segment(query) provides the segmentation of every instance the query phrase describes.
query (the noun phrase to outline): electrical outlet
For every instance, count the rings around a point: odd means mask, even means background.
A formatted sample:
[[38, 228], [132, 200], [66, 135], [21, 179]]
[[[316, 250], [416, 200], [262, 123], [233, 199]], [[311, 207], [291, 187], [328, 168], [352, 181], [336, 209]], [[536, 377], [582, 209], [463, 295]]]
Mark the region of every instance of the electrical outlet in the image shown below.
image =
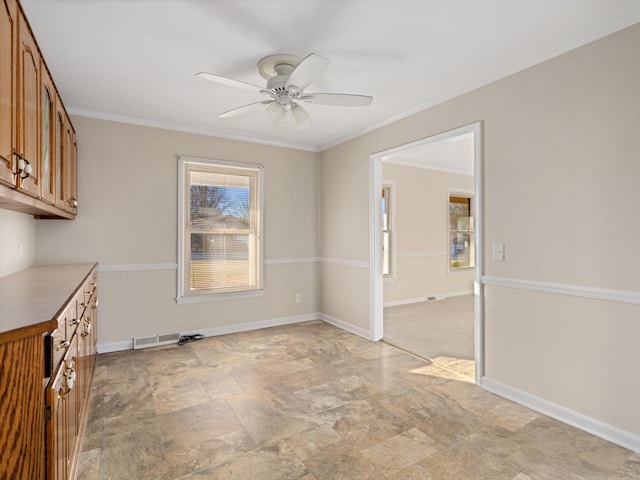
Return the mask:
[[298, 304], [302, 302], [302, 297], [301, 293], [297, 293], [295, 296], [295, 303], [299, 303]]

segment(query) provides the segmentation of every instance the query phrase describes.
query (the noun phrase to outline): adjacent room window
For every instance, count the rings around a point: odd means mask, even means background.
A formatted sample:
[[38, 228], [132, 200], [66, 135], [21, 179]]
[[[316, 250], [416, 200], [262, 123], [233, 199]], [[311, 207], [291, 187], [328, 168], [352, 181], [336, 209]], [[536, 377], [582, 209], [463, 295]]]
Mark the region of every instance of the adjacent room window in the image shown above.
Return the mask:
[[382, 239], [383, 255], [382, 268], [383, 276], [388, 277], [392, 277], [393, 273], [393, 242], [395, 242], [393, 228], [394, 223], [393, 212], [395, 207], [393, 199], [393, 184], [383, 184], [381, 195], [382, 227]]
[[472, 268], [475, 266], [475, 251], [473, 225], [473, 195], [469, 193], [450, 192], [449, 197], [449, 236], [450, 258], [450, 271]]
[[255, 292], [262, 289], [262, 236], [261, 232], [262, 214], [261, 187], [262, 189], [262, 166], [216, 161], [181, 156], [179, 163], [180, 186], [179, 197], [179, 283], [178, 300], [186, 301], [241, 292]]

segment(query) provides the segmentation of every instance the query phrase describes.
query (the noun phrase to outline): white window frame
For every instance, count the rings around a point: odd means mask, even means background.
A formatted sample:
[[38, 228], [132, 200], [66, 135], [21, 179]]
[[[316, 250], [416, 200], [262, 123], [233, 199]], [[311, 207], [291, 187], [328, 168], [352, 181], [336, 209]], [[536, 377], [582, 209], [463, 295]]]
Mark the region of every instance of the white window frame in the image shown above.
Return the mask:
[[470, 273], [474, 272], [477, 265], [476, 236], [476, 230], [474, 226], [471, 232], [472, 233], [471, 238], [472, 240], [471, 249], [473, 257], [473, 266], [457, 267], [451, 267], [451, 241], [450, 236], [451, 232], [450, 217], [450, 197], [455, 196], [471, 199], [471, 215], [475, 223], [476, 215], [476, 205], [475, 192], [472, 190], [456, 188], [449, 188], [448, 191], [446, 206], [447, 210], [447, 259], [448, 273], [453, 275], [460, 274]]
[[383, 280], [391, 280], [396, 278], [396, 184], [395, 180], [386, 180], [382, 179], [382, 188], [387, 190], [389, 193], [389, 204], [387, 207], [388, 213], [390, 217], [389, 227], [390, 247], [388, 254], [389, 254], [389, 274], [383, 274]]
[[[177, 290], [176, 302], [180, 304], [185, 303], [194, 303], [244, 297], [260, 296], [264, 294], [263, 285], [264, 259], [263, 233], [264, 213], [264, 169], [262, 165], [194, 157], [186, 156], [178, 156], [178, 186], [177, 245], [178, 249]], [[244, 169], [251, 169], [257, 172], [257, 190], [256, 195], [257, 205], [256, 220], [257, 240], [258, 244], [254, 267], [256, 274], [256, 289], [242, 290], [233, 292], [227, 291], [219, 293], [203, 292], [184, 292], [189, 284], [187, 267], [189, 263], [186, 257], [186, 234], [187, 230], [185, 209], [188, 205], [189, 199], [185, 199], [186, 164], [199, 164]]]

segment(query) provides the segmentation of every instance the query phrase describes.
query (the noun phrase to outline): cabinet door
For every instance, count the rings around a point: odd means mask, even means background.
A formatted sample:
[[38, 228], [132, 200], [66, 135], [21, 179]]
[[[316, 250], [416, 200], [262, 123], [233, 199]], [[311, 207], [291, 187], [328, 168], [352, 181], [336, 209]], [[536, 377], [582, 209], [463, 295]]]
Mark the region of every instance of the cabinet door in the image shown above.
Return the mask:
[[63, 162], [64, 174], [66, 181], [66, 201], [65, 210], [73, 214], [77, 214], [77, 145], [75, 133], [68, 117], [65, 122], [66, 127], [65, 148], [65, 158]]
[[41, 199], [51, 204], [55, 204], [55, 186], [56, 186], [54, 158], [55, 154], [55, 142], [56, 94], [51, 78], [43, 62], [41, 68], [42, 83], [40, 93], [41, 98], [40, 113], [40, 151], [41, 183]]
[[16, 138], [16, 92], [17, 70], [16, 66], [17, 38], [17, 6], [15, 0], [1, 0], [0, 7], [0, 183], [14, 185], [15, 180], [12, 170], [13, 154]]
[[79, 429], [79, 390], [77, 386], [77, 377], [78, 349], [77, 336], [74, 336], [66, 355], [57, 372], [47, 389], [46, 396], [47, 405], [51, 411], [51, 417], [47, 424], [46, 432], [47, 442], [47, 471], [50, 479], [61, 480], [67, 480], [74, 469], [77, 453]]
[[18, 187], [25, 192], [35, 197], [39, 197], [40, 192], [39, 179], [39, 129], [40, 117], [39, 113], [40, 73], [40, 55], [34, 38], [23, 14], [19, 11], [18, 36], [18, 80], [18, 151], [30, 168], [29, 176], [18, 175]]
[[54, 155], [53, 160], [54, 180], [54, 189], [55, 197], [54, 202], [55, 206], [63, 210], [65, 209], [67, 197], [66, 196], [66, 181], [64, 173], [65, 169], [64, 167], [66, 155], [65, 139], [66, 135], [66, 115], [62, 107], [62, 102], [58, 99], [56, 103], [56, 112], [54, 122]]
[[66, 384], [66, 368], [62, 366], [47, 388], [46, 395], [47, 407], [52, 415], [46, 425], [47, 453], [47, 478], [51, 480], [67, 480], [67, 461], [69, 449], [68, 440], [69, 404], [68, 397], [69, 391]]

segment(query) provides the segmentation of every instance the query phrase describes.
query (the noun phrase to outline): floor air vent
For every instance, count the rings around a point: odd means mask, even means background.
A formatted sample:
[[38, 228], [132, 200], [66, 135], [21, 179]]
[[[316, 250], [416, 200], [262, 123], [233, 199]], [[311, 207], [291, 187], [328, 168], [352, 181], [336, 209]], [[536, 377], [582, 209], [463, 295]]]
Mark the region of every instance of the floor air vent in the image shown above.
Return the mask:
[[426, 299], [427, 302], [432, 302], [442, 300], [446, 297], [441, 296], [433, 295], [431, 296], [427, 296]]
[[146, 337], [139, 337], [133, 339], [133, 345], [134, 349], [139, 349], [157, 346], [177, 343], [180, 337], [180, 333], [171, 333], [173, 334], [157, 335]]

